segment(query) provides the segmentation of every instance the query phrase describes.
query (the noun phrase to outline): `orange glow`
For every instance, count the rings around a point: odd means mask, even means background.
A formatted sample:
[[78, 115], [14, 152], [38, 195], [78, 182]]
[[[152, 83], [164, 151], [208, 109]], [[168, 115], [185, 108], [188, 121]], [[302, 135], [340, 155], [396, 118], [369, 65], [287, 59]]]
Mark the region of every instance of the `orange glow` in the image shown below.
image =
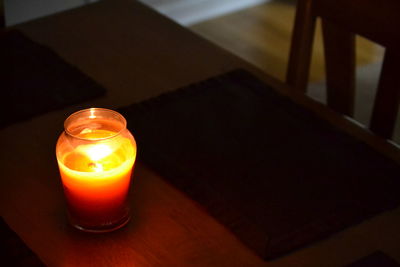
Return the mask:
[[105, 221], [111, 221], [115, 218], [120, 218], [122, 213], [127, 212], [124, 204], [127, 196], [130, 182], [132, 169], [136, 158], [136, 145], [127, 138], [120, 136], [113, 137], [111, 140], [106, 138], [117, 134], [107, 130], [94, 130], [83, 130], [77, 137], [94, 140], [100, 140], [88, 144], [84, 142], [71, 151], [65, 154], [58, 162], [65, 193], [70, 212], [76, 218], [88, 225], [95, 225]]

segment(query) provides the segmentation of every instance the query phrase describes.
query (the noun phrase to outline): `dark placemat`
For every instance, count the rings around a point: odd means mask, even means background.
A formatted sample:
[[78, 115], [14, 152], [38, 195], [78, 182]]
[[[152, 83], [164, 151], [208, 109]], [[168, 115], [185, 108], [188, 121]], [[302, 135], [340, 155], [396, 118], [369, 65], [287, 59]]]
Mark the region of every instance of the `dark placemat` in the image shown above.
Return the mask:
[[97, 84], [91, 79], [74, 67], [67, 63], [49, 48], [34, 42], [20, 32], [15, 30], [0, 32], [0, 90], [1, 94], [0, 103], [0, 128], [19, 121], [28, 119], [41, 114], [85, 101], [95, 97], [101, 96], [105, 93], [105, 89]]
[[271, 259], [320, 239], [382, 211], [396, 207], [400, 202], [400, 167], [373, 151], [369, 147], [338, 131], [312, 114], [283, 97], [248, 73], [241, 69], [181, 89], [119, 110], [128, 119], [128, 126], [137, 139], [140, 159], [157, 171], [172, 184], [198, 202], [213, 216], [228, 228], [244, 243], [262, 257]]
[[11, 230], [0, 216], [0, 238], [1, 246], [2, 262], [2, 266], [39, 267], [45, 266], [37, 256], [37, 255], [32, 252], [19, 237], [16, 233]]
[[347, 267], [400, 267], [400, 264], [399, 264], [392, 258], [387, 255], [381, 251], [377, 251], [363, 258], [358, 260], [351, 264], [346, 266]]

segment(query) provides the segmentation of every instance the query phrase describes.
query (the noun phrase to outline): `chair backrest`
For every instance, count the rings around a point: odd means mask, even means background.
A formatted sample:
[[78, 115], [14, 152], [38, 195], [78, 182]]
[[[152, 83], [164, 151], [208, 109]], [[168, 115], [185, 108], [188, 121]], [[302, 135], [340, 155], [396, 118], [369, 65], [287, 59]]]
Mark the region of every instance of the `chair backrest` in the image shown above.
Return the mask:
[[297, 0], [295, 23], [293, 31], [286, 81], [291, 87], [298, 91], [306, 92], [311, 59], [311, 54], [317, 17], [321, 18], [324, 44], [324, 51], [326, 66], [327, 104], [333, 109], [346, 115], [352, 116], [354, 108], [355, 88], [355, 34], [361, 35], [385, 47], [386, 49], [370, 123], [370, 130], [380, 136], [386, 138], [391, 138], [394, 128], [400, 101], [400, 68], [396, 65], [400, 63], [400, 1], [396, 0]]
[[0, 0], [0, 28], [4, 28], [5, 26], [5, 16], [4, 1], [2, 0]]

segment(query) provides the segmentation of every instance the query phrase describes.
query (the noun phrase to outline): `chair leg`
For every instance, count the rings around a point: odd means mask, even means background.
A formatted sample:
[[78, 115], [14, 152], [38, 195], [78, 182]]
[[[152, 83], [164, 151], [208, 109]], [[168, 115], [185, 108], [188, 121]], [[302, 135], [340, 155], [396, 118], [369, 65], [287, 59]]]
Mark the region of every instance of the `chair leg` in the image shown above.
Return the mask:
[[393, 133], [400, 102], [400, 81], [398, 71], [398, 64], [400, 61], [400, 54], [392, 48], [387, 48], [385, 54], [379, 82], [378, 89], [376, 94], [372, 116], [370, 126], [371, 131], [387, 139], [391, 138]]
[[0, 28], [4, 28], [5, 26], [5, 16], [4, 1], [2, 0], [0, 0]]
[[337, 112], [350, 116], [352, 116], [354, 112], [355, 90], [355, 34], [342, 30], [334, 24], [324, 19], [322, 19], [322, 25], [326, 72], [327, 96], [327, 105]]
[[312, 9], [312, 0], [298, 0], [296, 10], [295, 22], [292, 34], [291, 45], [287, 72], [286, 77], [286, 83], [294, 89], [301, 92], [306, 92], [309, 75], [312, 51], [313, 41], [315, 30], [316, 18], [313, 14]]

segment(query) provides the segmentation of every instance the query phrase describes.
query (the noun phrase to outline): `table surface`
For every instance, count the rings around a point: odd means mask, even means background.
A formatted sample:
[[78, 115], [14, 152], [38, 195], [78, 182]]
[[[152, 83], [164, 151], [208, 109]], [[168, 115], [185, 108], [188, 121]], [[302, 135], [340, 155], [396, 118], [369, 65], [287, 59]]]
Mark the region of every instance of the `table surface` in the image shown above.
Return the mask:
[[[1, 215], [7, 223], [40, 258], [47, 266], [309, 266], [343, 266], [376, 250], [381, 250], [400, 262], [400, 208], [384, 213], [354, 227], [349, 228], [327, 239], [270, 262], [264, 261], [243, 245], [227, 230], [185, 195], [168, 185], [162, 178], [139, 162], [135, 168], [134, 183], [131, 202], [133, 219], [125, 228], [112, 233], [97, 235], [82, 233], [73, 229], [66, 223], [64, 199], [55, 157], [55, 144], [66, 116], [76, 110], [76, 105], [65, 109], [48, 113], [26, 122], [15, 124], [0, 131], [1, 193]], [[16, 26], [34, 40], [49, 46], [65, 59], [108, 89], [107, 96], [88, 102], [90, 105], [112, 109], [143, 100], [239, 67], [246, 69], [284, 94], [288, 94], [295, 101], [318, 113], [318, 115], [366, 142], [382, 153], [400, 162], [399, 150], [388, 143], [377, 138], [319, 104], [301, 95], [296, 95], [282, 83], [264, 74], [249, 64], [160, 15], [138, 2], [127, 0], [107, 0]]]

